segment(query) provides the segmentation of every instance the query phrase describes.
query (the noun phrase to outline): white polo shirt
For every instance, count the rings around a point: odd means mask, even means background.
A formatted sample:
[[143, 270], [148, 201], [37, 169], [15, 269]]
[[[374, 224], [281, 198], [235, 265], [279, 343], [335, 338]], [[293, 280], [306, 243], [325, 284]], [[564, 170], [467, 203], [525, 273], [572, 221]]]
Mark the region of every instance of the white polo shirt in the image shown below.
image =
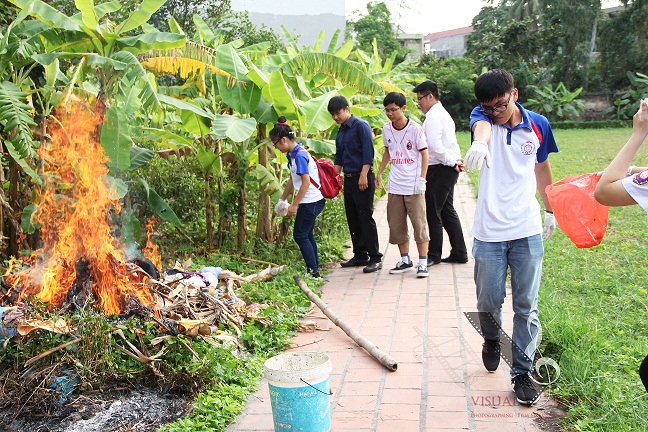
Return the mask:
[[536, 189], [535, 164], [546, 161], [549, 153], [558, 151], [549, 122], [544, 116], [524, 109], [520, 104], [515, 102], [522, 112], [523, 122], [511, 129], [506, 125], [496, 125], [477, 107], [471, 112], [470, 129], [476, 121], [483, 120], [491, 122], [492, 126], [491, 138], [489, 147], [491, 165], [489, 169], [484, 162], [479, 174], [479, 187], [477, 204], [472, 231], [474, 238], [487, 242], [495, 242], [508, 241], [527, 237], [542, 233], [542, 223], [540, 215], [540, 206], [536, 198]]
[[622, 179], [622, 184], [630, 196], [648, 213], [648, 170], [644, 170], [644, 171]]
[[383, 128], [382, 135], [384, 146], [389, 150], [391, 166], [388, 181], [388, 186], [387, 191], [392, 194], [401, 195], [414, 195], [416, 190], [417, 180], [421, 175], [422, 158], [420, 152], [428, 147], [424, 132], [420, 125], [409, 119], [406, 125], [402, 130], [396, 129], [391, 122], [387, 123]]
[[461, 152], [456, 138], [455, 129], [455, 124], [450, 114], [446, 111], [441, 102], [438, 102], [428, 110], [423, 126], [428, 144], [429, 160], [428, 165], [444, 165], [452, 167], [456, 164], [457, 160], [461, 158]]

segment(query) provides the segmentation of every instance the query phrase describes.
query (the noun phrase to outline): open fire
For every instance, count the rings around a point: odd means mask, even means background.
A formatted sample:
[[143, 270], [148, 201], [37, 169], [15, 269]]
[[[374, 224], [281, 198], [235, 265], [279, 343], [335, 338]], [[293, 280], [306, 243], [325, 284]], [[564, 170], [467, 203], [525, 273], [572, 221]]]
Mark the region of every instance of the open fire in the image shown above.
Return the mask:
[[122, 210], [115, 189], [109, 186], [107, 158], [98, 139], [100, 115], [79, 104], [58, 113], [58, 120], [51, 124], [51, 141], [40, 149], [39, 154], [43, 162], [42, 175], [46, 184], [37, 199], [36, 208], [31, 219], [32, 223], [40, 225], [43, 246], [34, 252], [26, 261], [28, 268], [17, 273], [5, 275], [4, 281], [11, 287], [5, 298], [14, 304], [28, 296], [35, 296], [44, 302], [57, 306], [76, 297], [86, 298], [92, 293], [95, 307], [107, 314], [116, 314], [126, 310], [131, 299], [135, 299], [145, 306], [153, 308], [155, 303], [147, 286], [129, 271], [120, 243], [111, 233], [111, 217]]

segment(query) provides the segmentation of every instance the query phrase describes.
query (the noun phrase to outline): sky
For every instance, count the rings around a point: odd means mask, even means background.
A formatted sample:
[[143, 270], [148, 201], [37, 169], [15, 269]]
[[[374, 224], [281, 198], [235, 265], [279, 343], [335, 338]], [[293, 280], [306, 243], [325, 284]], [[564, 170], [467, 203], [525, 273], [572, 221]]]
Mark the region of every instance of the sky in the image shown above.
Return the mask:
[[[463, 27], [470, 26], [473, 18], [487, 3], [477, 0], [408, 0], [404, 1], [392, 0], [384, 0], [388, 7], [394, 20], [398, 23], [405, 33], [426, 34]], [[366, 0], [345, 0], [345, 7], [347, 20], [353, 17], [353, 11], [360, 9], [362, 15], [366, 15]], [[405, 7], [398, 7], [401, 3]]]
[[[383, 0], [387, 5], [392, 15], [405, 33], [426, 34], [470, 26], [474, 16], [478, 14], [482, 7], [490, 5], [482, 0]], [[345, 0], [345, 10], [347, 19], [353, 18], [353, 11], [360, 9], [362, 15], [366, 15], [366, 0]], [[603, 1], [603, 7], [608, 7], [618, 5], [620, 1]], [[402, 4], [405, 7], [397, 7]]]

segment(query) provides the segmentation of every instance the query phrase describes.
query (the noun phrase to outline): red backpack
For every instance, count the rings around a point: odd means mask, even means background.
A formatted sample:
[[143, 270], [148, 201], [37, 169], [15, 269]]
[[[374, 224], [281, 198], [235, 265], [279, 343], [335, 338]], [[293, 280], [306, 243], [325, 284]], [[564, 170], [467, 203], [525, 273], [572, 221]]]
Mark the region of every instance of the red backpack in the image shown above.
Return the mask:
[[[341, 190], [343, 185], [342, 180], [333, 163], [328, 158], [322, 158], [318, 159], [308, 154], [314, 161], [318, 169], [321, 186], [311, 176], [310, 179], [311, 184], [319, 190], [325, 198], [331, 199], [337, 197]], [[300, 151], [305, 151], [304, 149], [300, 149]]]

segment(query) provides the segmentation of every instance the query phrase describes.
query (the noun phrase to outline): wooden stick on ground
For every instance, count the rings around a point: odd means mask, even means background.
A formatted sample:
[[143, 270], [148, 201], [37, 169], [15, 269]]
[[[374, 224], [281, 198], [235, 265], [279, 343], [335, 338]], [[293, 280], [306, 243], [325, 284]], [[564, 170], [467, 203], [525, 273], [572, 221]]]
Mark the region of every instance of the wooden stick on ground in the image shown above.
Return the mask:
[[373, 357], [389, 370], [393, 371], [397, 371], [397, 364], [395, 360], [385, 353], [339, 318], [336, 314], [332, 312], [322, 300], [310, 290], [300, 277], [294, 275], [294, 280], [303, 292], [307, 295], [309, 299], [319, 307], [322, 311], [332, 322], [343, 330], [352, 340], [363, 348]]
[[24, 367], [27, 367], [37, 361], [47, 356], [68, 346], [79, 342], [82, 338], [76, 338], [69, 341], [33, 357], [25, 362]]

